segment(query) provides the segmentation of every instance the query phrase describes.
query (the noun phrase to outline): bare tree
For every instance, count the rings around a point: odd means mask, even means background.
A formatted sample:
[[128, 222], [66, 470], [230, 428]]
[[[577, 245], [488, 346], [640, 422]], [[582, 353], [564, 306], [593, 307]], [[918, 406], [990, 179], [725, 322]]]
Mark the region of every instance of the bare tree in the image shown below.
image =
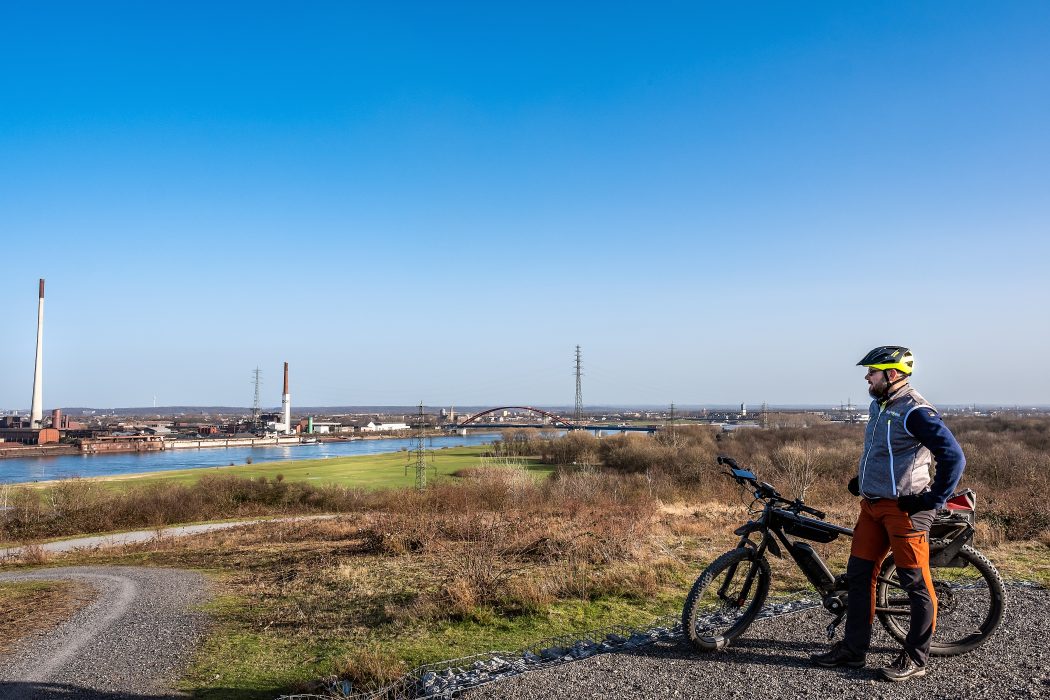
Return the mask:
[[773, 464], [778, 476], [785, 481], [793, 496], [804, 500], [806, 493], [817, 480], [822, 450], [806, 442], [796, 441], [777, 447], [773, 453]]

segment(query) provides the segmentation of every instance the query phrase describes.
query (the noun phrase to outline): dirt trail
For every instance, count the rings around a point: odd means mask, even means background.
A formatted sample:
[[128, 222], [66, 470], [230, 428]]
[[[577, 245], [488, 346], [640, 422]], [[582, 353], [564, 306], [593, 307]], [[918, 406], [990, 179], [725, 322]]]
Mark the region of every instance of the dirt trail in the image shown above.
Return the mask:
[[98, 590], [97, 598], [55, 629], [25, 639], [0, 658], [0, 700], [70, 698], [97, 700], [168, 698], [183, 696], [170, 688], [204, 635], [208, 618], [197, 608], [208, 598], [208, 585], [200, 573], [173, 569], [126, 567], [68, 567], [0, 574], [0, 581], [46, 580], [64, 579], [82, 582]]
[[[227, 529], [266, 522], [289, 522], [327, 519], [339, 517], [335, 515], [313, 515], [278, 518], [259, 518], [237, 521], [174, 526], [152, 529], [82, 537], [28, 545], [45, 552], [54, 553], [68, 552], [80, 549], [95, 549], [122, 546], [128, 544], [146, 542], [157, 539], [186, 536], [200, 533]], [[0, 564], [5, 559], [18, 557], [26, 550], [26, 546], [0, 548]]]

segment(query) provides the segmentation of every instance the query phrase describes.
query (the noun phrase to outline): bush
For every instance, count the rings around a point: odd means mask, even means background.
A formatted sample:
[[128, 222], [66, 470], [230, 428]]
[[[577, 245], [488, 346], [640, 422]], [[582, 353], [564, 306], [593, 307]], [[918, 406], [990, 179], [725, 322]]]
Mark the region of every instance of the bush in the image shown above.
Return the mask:
[[231, 476], [208, 474], [192, 485], [158, 483], [131, 487], [124, 491], [112, 490], [97, 482], [81, 479], [64, 480], [47, 489], [36, 489], [25, 486], [5, 489], [8, 510], [0, 512], [0, 539], [16, 541], [144, 527], [155, 527], [198, 520], [235, 517], [248, 517], [272, 513], [344, 512], [362, 509], [371, 496], [359, 490], [330, 485], [317, 486], [304, 482], [288, 482], [281, 479], [268, 480], [262, 476], [254, 480]]

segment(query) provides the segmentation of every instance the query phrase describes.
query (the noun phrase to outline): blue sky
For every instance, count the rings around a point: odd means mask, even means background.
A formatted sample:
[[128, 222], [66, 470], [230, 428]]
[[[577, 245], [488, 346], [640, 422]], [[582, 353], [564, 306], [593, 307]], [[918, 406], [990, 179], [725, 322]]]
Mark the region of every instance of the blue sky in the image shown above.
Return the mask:
[[444, 3], [110, 3], [7, 4], [0, 12], [0, 216], [3, 252], [0, 408], [26, 408], [31, 394], [36, 278], [46, 277], [45, 405], [249, 404], [252, 368], [263, 368], [265, 403], [279, 403], [281, 361], [291, 362], [293, 401], [299, 405], [573, 403], [573, 346], [583, 346], [585, 403], [834, 403], [866, 396], [855, 360], [877, 343], [909, 344], [919, 357], [916, 384], [934, 403], [1050, 403], [1047, 257], [1050, 179], [1050, 5], [1041, 2], [544, 4]]

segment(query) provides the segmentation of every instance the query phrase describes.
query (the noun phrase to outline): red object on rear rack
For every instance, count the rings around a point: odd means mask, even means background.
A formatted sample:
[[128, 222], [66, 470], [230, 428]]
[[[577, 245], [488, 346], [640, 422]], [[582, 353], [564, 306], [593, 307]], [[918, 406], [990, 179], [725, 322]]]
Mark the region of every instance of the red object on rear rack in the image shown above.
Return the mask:
[[971, 489], [967, 489], [955, 494], [946, 502], [946, 508], [950, 510], [975, 511], [976, 495]]

